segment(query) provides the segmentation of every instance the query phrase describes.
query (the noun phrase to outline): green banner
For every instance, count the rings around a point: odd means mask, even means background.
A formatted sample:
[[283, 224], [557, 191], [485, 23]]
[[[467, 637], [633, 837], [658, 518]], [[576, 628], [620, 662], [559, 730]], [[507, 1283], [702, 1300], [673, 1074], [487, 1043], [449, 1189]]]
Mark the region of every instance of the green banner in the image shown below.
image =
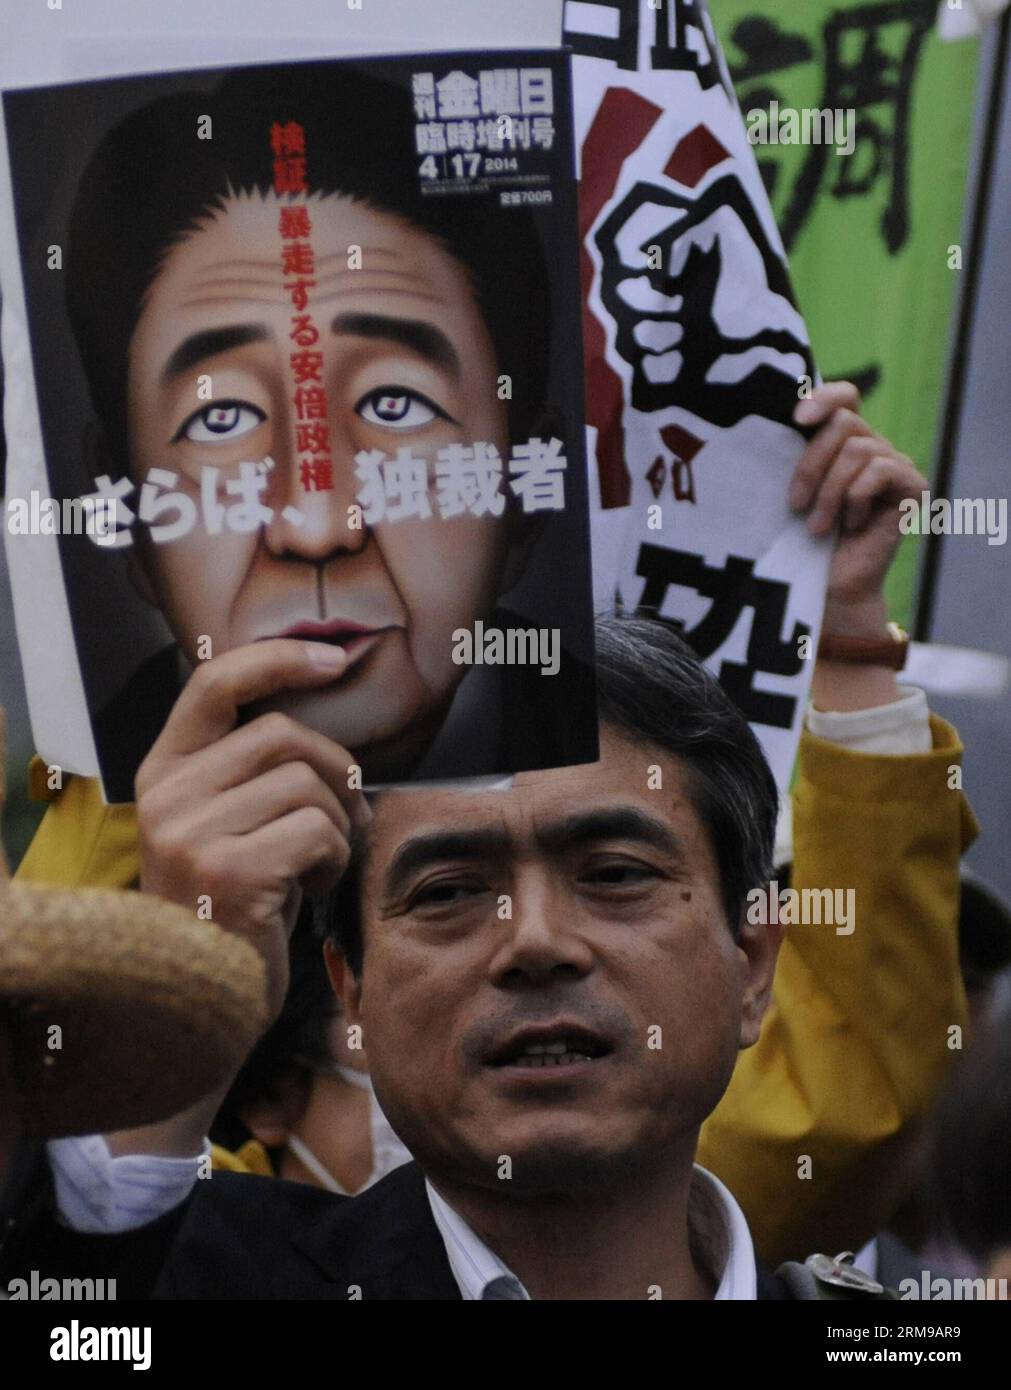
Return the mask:
[[[868, 421], [930, 474], [939, 424], [950, 330], [958, 280], [967, 164], [973, 118], [978, 52], [976, 40], [943, 43], [936, 33], [937, 0], [887, 0], [883, 3], [848, 3], [844, 0], [709, 0], [744, 114], [764, 108], [769, 119], [754, 125], [770, 140], [755, 149], [790, 259], [791, 274], [823, 377], [856, 380], [863, 390]], [[918, 537], [908, 537], [889, 579], [891, 616], [908, 625], [913, 615]], [[837, 143], [810, 143], [812, 112], [855, 113], [834, 122]]]

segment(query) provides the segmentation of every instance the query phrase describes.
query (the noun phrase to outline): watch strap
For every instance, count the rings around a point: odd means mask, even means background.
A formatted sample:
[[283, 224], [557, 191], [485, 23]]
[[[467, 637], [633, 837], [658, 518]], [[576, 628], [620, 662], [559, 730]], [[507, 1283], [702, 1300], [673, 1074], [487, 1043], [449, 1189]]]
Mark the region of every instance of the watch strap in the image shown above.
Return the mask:
[[887, 667], [897, 671], [903, 669], [906, 663], [910, 639], [905, 631], [896, 623], [888, 623], [889, 637], [870, 638], [822, 633], [817, 654], [821, 658]]

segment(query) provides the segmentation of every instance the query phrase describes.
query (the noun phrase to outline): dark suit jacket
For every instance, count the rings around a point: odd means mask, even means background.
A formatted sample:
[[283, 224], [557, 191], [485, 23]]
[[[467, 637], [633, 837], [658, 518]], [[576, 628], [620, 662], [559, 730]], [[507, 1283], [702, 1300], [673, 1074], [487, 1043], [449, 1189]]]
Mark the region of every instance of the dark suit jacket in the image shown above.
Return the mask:
[[[2, 1276], [5, 1282], [37, 1270], [42, 1278], [116, 1278], [118, 1299], [397, 1300], [461, 1300], [430, 1206], [420, 1168], [412, 1162], [393, 1171], [373, 1187], [355, 1198], [340, 1197], [309, 1186], [226, 1172], [201, 1181], [185, 1205], [153, 1224], [120, 1236], [82, 1236], [66, 1230], [54, 1220], [51, 1199], [20, 1220], [9, 1238]], [[789, 1298], [780, 1280], [759, 1270], [759, 1299]]]

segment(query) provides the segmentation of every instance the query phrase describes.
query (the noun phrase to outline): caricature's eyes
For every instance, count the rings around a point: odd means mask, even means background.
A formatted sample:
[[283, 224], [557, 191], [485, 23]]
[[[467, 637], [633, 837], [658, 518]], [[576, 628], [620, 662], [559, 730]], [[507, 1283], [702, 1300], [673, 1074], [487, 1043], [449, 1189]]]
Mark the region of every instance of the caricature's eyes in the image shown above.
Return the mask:
[[444, 419], [450, 418], [432, 402], [418, 392], [392, 388], [380, 388], [365, 395], [354, 408], [367, 423], [403, 430], [422, 428], [438, 417]]
[[191, 415], [177, 433], [173, 442], [183, 438], [196, 443], [229, 443], [239, 440], [252, 432], [266, 419], [265, 414], [255, 407], [243, 403], [226, 401], [205, 407]]

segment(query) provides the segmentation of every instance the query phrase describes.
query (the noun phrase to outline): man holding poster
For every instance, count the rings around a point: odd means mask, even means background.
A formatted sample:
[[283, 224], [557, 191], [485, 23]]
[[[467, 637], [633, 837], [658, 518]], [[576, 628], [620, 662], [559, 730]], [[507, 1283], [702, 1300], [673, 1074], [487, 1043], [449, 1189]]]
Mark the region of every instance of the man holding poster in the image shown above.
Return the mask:
[[[721, 502], [728, 502], [727, 510], [707, 508], [706, 531], [695, 525], [695, 512], [688, 513], [688, 522], [675, 508], [674, 515], [678, 528], [686, 528], [686, 542], [697, 561], [691, 577], [699, 576], [711, 585], [711, 576], [704, 572], [718, 568], [709, 552], [714, 528], [718, 531], [728, 511], [733, 515], [735, 545], [741, 535], [755, 541], [757, 550], [767, 545], [770, 537], [787, 517], [786, 486], [792, 471], [792, 466], [802, 447], [800, 436], [791, 424], [798, 386], [798, 378], [811, 363], [802, 324], [791, 306], [783, 303], [789, 299], [783, 268], [779, 265], [774, 232], [768, 224], [767, 211], [757, 197], [755, 202], [758, 212], [746, 206], [747, 198], [738, 195], [742, 186], [754, 196], [755, 188], [749, 165], [742, 164], [733, 178], [726, 180], [726, 163], [732, 160], [732, 152], [712, 133], [715, 126], [725, 127], [725, 138], [732, 143], [734, 138], [732, 97], [723, 88], [720, 81], [721, 70], [718, 53], [709, 52], [706, 46], [712, 35], [703, 8], [689, 3], [680, 3], [666, 8], [661, 15], [652, 11], [652, 6], [629, 4], [601, 7], [621, 11], [621, 37], [634, 33], [634, 44], [602, 45], [598, 56], [616, 67], [621, 80], [610, 85], [614, 89], [626, 84], [626, 73], [634, 71], [639, 63], [649, 24], [667, 25], [667, 38], [663, 41], [658, 37], [651, 51], [651, 64], [656, 73], [662, 73], [665, 81], [674, 75], [698, 86], [703, 94], [697, 106], [693, 105], [694, 93], [689, 91], [685, 102], [671, 102], [666, 111], [656, 106], [656, 120], [662, 114], [666, 120], [688, 122], [678, 135], [676, 142], [669, 148], [662, 148], [670, 132], [666, 123], [655, 125], [655, 148], [647, 153], [660, 157], [652, 176], [656, 189], [660, 190], [655, 204], [647, 206], [648, 199], [627, 196], [638, 175], [630, 162], [626, 172], [630, 188], [623, 186], [616, 195], [621, 201], [622, 211], [620, 218], [612, 218], [614, 209], [605, 205], [612, 189], [595, 183], [589, 176], [593, 164], [588, 157], [589, 136], [583, 150], [584, 198], [596, 188], [603, 188], [604, 198], [595, 204], [592, 214], [583, 208], [584, 228], [588, 234], [592, 231], [593, 243], [601, 255], [613, 254], [610, 265], [603, 265], [595, 293], [599, 293], [599, 303], [617, 320], [624, 314], [623, 332], [608, 345], [613, 372], [617, 371], [620, 386], [639, 387], [638, 392], [625, 399], [621, 390], [611, 393], [606, 399], [591, 392], [592, 405], [598, 416], [598, 445], [600, 441], [600, 430], [615, 429], [610, 409], [625, 410], [625, 422], [637, 421], [640, 433], [629, 431], [629, 449], [621, 457], [621, 465], [636, 468], [632, 478], [635, 491], [620, 500], [631, 503], [631, 517], [635, 526], [649, 526], [649, 508], [662, 498], [663, 504], [662, 535], [651, 540], [664, 540], [663, 549], [672, 555], [679, 549], [681, 538], [668, 545], [668, 536], [671, 496], [681, 509], [695, 506], [695, 483], [699, 486], [698, 497], [702, 498], [703, 484], [711, 479], [724, 484], [729, 476], [731, 486], [721, 486], [704, 499], [710, 503], [715, 495]], [[194, 447], [198, 451], [201, 487], [200, 500], [203, 505], [203, 469], [217, 467], [203, 456], [203, 449], [218, 448], [218, 440], [235, 432], [241, 443], [248, 428], [250, 439], [266, 422], [257, 418], [257, 412], [268, 414], [255, 400], [225, 398], [214, 400], [209, 410], [206, 404], [194, 405], [190, 413], [178, 421], [178, 429], [184, 432], [173, 437], [171, 443]], [[417, 399], [409, 401], [407, 396], [414, 388], [406, 379], [376, 382], [377, 393], [368, 400], [357, 394], [342, 404], [345, 412], [365, 421], [370, 428], [385, 429], [402, 420], [417, 421], [411, 413], [418, 404]], [[222, 229], [229, 219], [242, 210], [236, 205], [222, 209], [221, 215], [215, 215], [212, 226], [203, 228], [189, 239], [189, 246], [175, 245], [158, 270], [167, 274], [160, 284], [168, 297], [165, 313], [170, 314], [184, 305], [183, 297], [199, 286], [186, 282], [177, 300], [171, 298], [169, 282], [175, 272], [185, 281], [185, 274], [194, 274], [199, 279], [203, 267], [189, 264], [181, 271], [179, 267], [184, 255], [201, 237]], [[787, 698], [790, 702], [790, 717], [787, 722], [772, 720], [767, 722], [782, 734], [780, 753], [788, 746], [792, 758], [793, 740], [799, 731], [803, 708], [802, 694], [807, 681], [799, 652], [788, 652], [791, 668], [789, 672], [778, 672], [768, 665], [761, 666], [765, 671], [780, 675], [791, 682], [790, 691], [776, 690], [772, 694]], [[783, 660], [783, 650], [793, 647], [792, 639], [805, 624], [801, 619], [795, 620], [785, 601], [773, 611], [774, 624], [769, 622], [767, 605], [753, 605], [755, 628], [771, 636], [769, 643], [777, 660]], [[823, 543], [820, 549], [821, 580], [816, 566], [808, 567], [802, 576], [789, 575], [791, 581], [795, 578], [791, 603], [804, 605], [805, 612], [814, 615], [814, 622], [806, 622], [806, 636], [814, 631], [820, 606], [821, 592], [820, 584], [828, 564], [827, 548]], [[777, 576], [762, 575], [754, 565], [755, 551], [742, 556], [734, 550], [735, 566], [724, 564], [729, 580], [741, 579], [740, 590], [753, 595], [760, 584], [784, 585], [782, 573]], [[297, 163], [301, 158], [298, 135], [286, 133], [288, 127], [282, 123], [278, 141], [279, 150], [272, 150], [273, 156], [283, 164], [279, 175], [275, 166], [273, 177], [298, 183], [302, 175]], [[646, 601], [645, 591], [651, 576], [641, 574], [641, 548], [644, 537], [636, 533], [633, 538], [634, 550], [632, 567], [625, 563], [621, 586], [623, 594], [631, 605]], [[157, 403], [159, 372], [163, 374], [178, 345], [172, 344], [161, 351], [151, 350], [150, 360], [146, 359], [148, 384], [151, 389], [146, 399]], [[681, 325], [675, 321], [683, 306], [677, 304], [679, 298], [686, 300], [691, 297], [691, 325], [704, 324], [706, 331], [685, 342], [683, 354], [678, 336]], [[809, 556], [814, 557], [820, 550], [804, 537], [802, 521], [787, 524], [784, 533], [792, 528], [792, 546], [780, 551], [776, 561], [785, 563], [784, 555], [802, 553], [807, 544]], [[701, 450], [691, 452], [704, 434], [706, 439], [715, 439], [724, 451], [718, 461], [722, 467], [711, 470], [710, 476], [704, 470]], [[253, 636], [313, 637], [312, 633], [305, 632], [303, 623], [297, 621], [262, 633], [254, 632]], [[732, 485], [739, 481], [725, 465], [743, 459], [750, 469], [746, 486], [737, 495]], [[824, 455], [822, 462], [827, 468], [837, 452], [848, 444], [851, 436], [863, 433], [851, 420], [849, 430], [835, 440], [835, 448]], [[621, 139], [633, 133], [638, 128], [634, 122], [623, 127], [613, 119], [613, 105], [607, 109], [603, 127], [612, 133], [621, 130]], [[680, 246], [655, 212], [656, 207], [662, 208], [680, 231], [690, 233]], [[148, 511], [152, 512], [165, 498], [157, 493], [158, 480], [149, 475], [141, 485], [154, 484], [148, 495]], [[746, 278], [749, 286], [757, 285], [757, 293], [734, 296], [733, 291], [739, 286], [742, 267], [753, 273], [753, 279]], [[419, 146], [418, 153], [424, 155], [424, 164], [431, 158], [438, 159], [443, 156], [431, 153], [431, 142], [437, 138], [429, 129], [423, 140], [427, 143], [424, 150]], [[751, 314], [751, 329], [744, 334], [736, 331], [742, 304]], [[701, 354], [704, 368], [700, 376], [698, 360], [687, 364], [684, 360], [690, 346], [693, 351], [707, 349], [709, 355]], [[174, 579], [163, 581], [166, 586], [170, 583], [184, 584], [190, 580], [190, 569], [179, 566]], [[665, 447], [664, 452], [645, 456], [649, 449], [644, 446], [655, 442], [652, 434], [657, 431]], [[416, 99], [423, 104], [433, 98], [433, 92], [425, 86], [413, 88]], [[395, 230], [372, 219], [367, 228], [369, 234], [378, 235]], [[738, 1110], [736, 1117], [738, 1125], [733, 1148], [750, 1159], [751, 1155], [741, 1141]], [[274, 464], [264, 469], [264, 478], [275, 473], [278, 461], [269, 451], [260, 462]], [[311, 152], [314, 147], [309, 129], [305, 125], [307, 167], [311, 169]], [[355, 633], [350, 639], [345, 638], [343, 645], [353, 649], [355, 642], [369, 640], [368, 634]], [[770, 445], [768, 452], [750, 452], [750, 445], [764, 438]], [[822, 528], [827, 532], [839, 515], [840, 495], [836, 497], [831, 523]], [[707, 592], [701, 585], [695, 585], [696, 592], [703, 597], [726, 599], [726, 594], [717, 596]], [[461, 801], [456, 808], [456, 819], [461, 822], [467, 820], [467, 812]], [[906, 1117], [904, 1112], [895, 1116], [889, 1116], [887, 1123], [901, 1126]], [[637, 102], [631, 103], [644, 120], [653, 114]], [[440, 405], [434, 394], [420, 392], [426, 397], [427, 408]], [[666, 614], [686, 620], [684, 612], [676, 613], [670, 605], [662, 605]], [[945, 952], [950, 944], [942, 929], [938, 931], [938, 940]], [[788, 1071], [793, 1059], [780, 1052], [779, 1063]], [[732, 634], [727, 630], [719, 641], [713, 643], [709, 656], [719, 648], [723, 639], [729, 640]], [[349, 236], [342, 223], [339, 231], [335, 223], [331, 229], [335, 237]], [[321, 474], [316, 465], [305, 475], [315, 483]], [[293, 245], [301, 243], [304, 239], [300, 234], [281, 238]], [[582, 88], [583, 110], [587, 110], [586, 100], [592, 84], [588, 83]], [[131, 458], [125, 465], [122, 477], [129, 478], [134, 463]], [[298, 507], [298, 501], [284, 500], [282, 507], [282, 518], [294, 526], [290, 518], [283, 518], [284, 505]], [[326, 321], [314, 319], [308, 327], [317, 332]], [[241, 351], [255, 343], [233, 344], [229, 351]], [[926, 1064], [913, 1080], [918, 1085], [922, 1082], [927, 1069]], [[214, 494], [210, 500], [220, 507], [227, 508], [228, 504]], [[361, 497], [356, 493], [364, 512], [370, 504], [370, 499]], [[653, 500], [641, 505], [647, 495], [642, 492], [644, 483], [648, 488]], [[753, 667], [762, 664], [751, 661], [750, 640], [746, 664]], [[461, 99], [461, 85], [457, 82], [453, 100]], [[634, 142], [626, 148], [623, 159], [634, 153]], [[762, 1119], [767, 1122], [776, 1108], [770, 1106]], [[685, 413], [696, 413], [699, 422], [685, 419]], [[226, 600], [226, 613], [229, 620], [234, 606]], [[316, 343], [304, 347], [296, 342], [296, 346], [305, 351], [313, 351]], [[480, 372], [480, 353], [473, 364], [475, 372]], [[204, 632], [190, 634], [190, 641], [201, 636], [210, 635]], [[754, 505], [756, 497], [760, 497], [763, 505], [758, 511]], [[343, 217], [353, 210], [342, 206], [339, 211]], [[635, 239], [640, 229], [645, 233], [639, 245]], [[749, 604], [739, 602], [736, 610], [738, 614]], [[185, 634], [176, 638], [185, 649], [186, 643]], [[508, 190], [508, 196], [513, 199], [521, 190]], [[150, 783], [143, 778], [150, 803]], [[670, 182], [681, 186], [681, 191], [668, 188]], [[704, 105], [707, 121], [698, 119]], [[310, 205], [308, 210], [311, 222], [316, 209]], [[726, 418], [727, 409], [736, 412], [731, 420]], [[240, 454], [238, 466], [250, 461]], [[543, 439], [553, 438], [549, 431], [543, 430]], [[434, 177], [438, 178], [441, 166], [436, 163]], [[761, 723], [752, 709], [749, 714], [757, 723]], [[301, 312], [293, 301], [284, 309], [293, 308]], [[933, 1054], [929, 1065], [934, 1068], [937, 1058]], [[688, 621], [685, 626], [698, 628], [699, 624]], [[267, 808], [260, 806], [257, 813], [267, 814]], [[430, 112], [425, 112], [426, 125], [431, 121]], [[302, 325], [297, 331], [305, 334], [308, 326]], [[317, 558], [307, 561], [320, 568]], [[721, 609], [725, 619], [727, 609], [725, 601]], [[388, 692], [378, 687], [376, 692], [385, 696]], [[390, 521], [390, 536], [394, 526], [401, 523]], [[584, 276], [584, 287], [589, 288], [591, 283]], [[639, 137], [644, 140], [648, 131], [642, 130]], [[666, 587], [675, 589], [686, 586], [674, 584]], [[705, 274], [695, 274], [700, 264]], [[261, 495], [257, 486], [254, 490], [256, 499]], [[500, 358], [494, 365], [501, 367], [504, 360]], [[355, 654], [352, 650], [345, 659], [349, 661]], [[730, 438], [720, 436], [724, 431], [729, 435], [736, 431]], [[474, 443], [489, 442], [470, 437]], [[387, 244], [382, 248], [392, 252], [393, 248]], [[700, 460], [692, 471], [693, 459]], [[386, 477], [383, 473], [382, 477], [385, 494]], [[213, 506], [206, 509], [213, 518]], [[424, 428], [434, 425], [434, 421], [428, 421]], [[139, 441], [141, 432], [138, 428], [135, 435]], [[635, 85], [635, 75], [627, 81]], [[205, 515], [205, 531], [210, 531]], [[378, 641], [372, 651], [378, 651], [380, 645]], [[811, 505], [814, 498], [809, 496], [807, 506]], [[377, 528], [382, 524], [377, 517], [375, 524]], [[645, 209], [645, 217], [636, 220]], [[289, 190], [283, 197], [294, 196]], [[690, 194], [683, 192], [685, 188], [693, 190]], [[231, 201], [241, 204], [241, 197]], [[770, 383], [774, 383], [777, 389], [772, 391]], [[147, 306], [140, 311], [142, 319]], [[601, 477], [601, 491], [603, 496], [603, 477]], [[783, 769], [780, 765], [777, 769], [782, 776]], [[157, 471], [158, 465], [156, 460], [152, 464]], [[327, 423], [330, 419], [328, 402]], [[116, 481], [108, 474], [111, 484]], [[191, 307], [186, 299], [184, 307]], [[775, 1135], [774, 1144], [781, 1136]], [[782, 1159], [782, 1148], [777, 1157]], [[150, 469], [152, 462], [145, 460]], [[742, 341], [735, 344], [734, 337]], [[693, 434], [695, 428], [702, 433]], [[515, 447], [515, 437], [510, 442]], [[495, 445], [501, 454], [500, 445]], [[158, 543], [154, 540], [151, 549]], [[766, 620], [760, 623], [763, 614]], [[944, 983], [949, 983], [945, 974]], [[308, 491], [320, 490], [314, 487]]]

